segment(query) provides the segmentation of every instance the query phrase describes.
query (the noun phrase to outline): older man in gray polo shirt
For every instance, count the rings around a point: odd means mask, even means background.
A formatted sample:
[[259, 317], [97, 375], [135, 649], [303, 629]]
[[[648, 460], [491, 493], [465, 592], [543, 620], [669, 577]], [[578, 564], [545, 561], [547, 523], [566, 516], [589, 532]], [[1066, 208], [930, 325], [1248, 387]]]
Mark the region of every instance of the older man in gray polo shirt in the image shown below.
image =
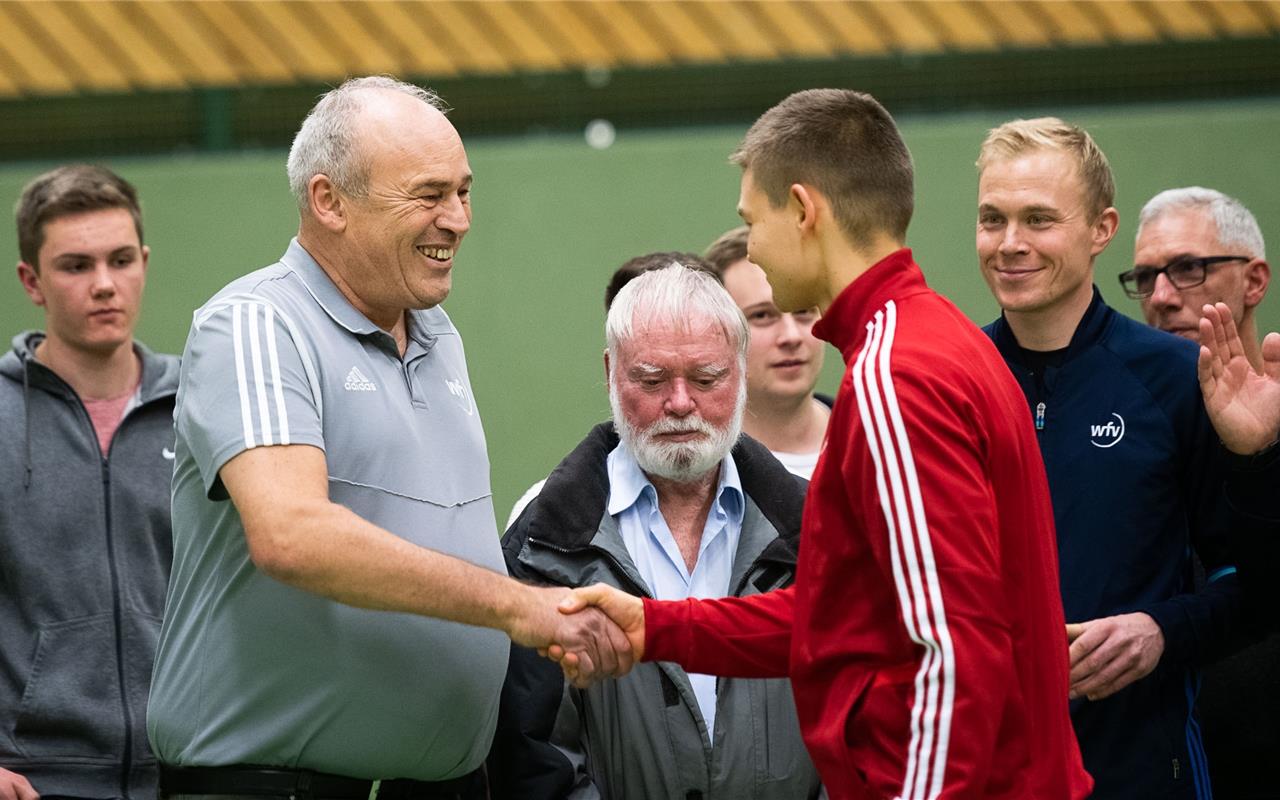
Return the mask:
[[386, 77], [350, 81], [322, 98], [303, 124], [289, 156], [288, 173], [302, 214], [299, 235], [279, 262], [231, 283], [197, 312], [185, 348], [177, 407], [173, 499], [175, 560], [154, 678], [147, 730], [162, 765], [161, 795], [221, 795], [344, 798], [484, 797], [482, 766], [493, 732], [510, 639], [529, 646], [563, 645], [616, 672], [630, 665], [626, 639], [604, 619], [561, 615], [555, 607], [565, 593], [526, 586], [506, 577], [494, 523], [485, 442], [458, 333], [439, 304], [450, 290], [454, 253], [470, 225], [471, 173], [463, 145], [434, 95]]

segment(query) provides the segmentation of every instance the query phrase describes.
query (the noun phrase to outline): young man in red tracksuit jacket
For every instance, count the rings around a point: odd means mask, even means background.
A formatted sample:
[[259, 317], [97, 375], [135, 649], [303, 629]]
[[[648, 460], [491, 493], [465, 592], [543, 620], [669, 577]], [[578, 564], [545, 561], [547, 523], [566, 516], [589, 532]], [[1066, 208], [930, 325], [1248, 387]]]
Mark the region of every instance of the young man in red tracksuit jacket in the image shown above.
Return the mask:
[[[793, 95], [760, 117], [733, 158], [744, 168], [739, 212], [751, 226], [749, 256], [768, 273], [779, 309], [798, 310], [817, 305], [824, 315], [814, 333], [838, 347], [848, 365], [807, 499], [796, 583], [787, 589], [743, 599], [671, 602], [641, 601], [600, 586], [579, 590], [578, 602], [599, 605], [623, 627], [644, 659], [674, 661], [690, 671], [747, 677], [790, 676], [806, 742], [832, 798], [1083, 798], [1091, 790], [1067, 715], [1068, 662], [1049, 493], [1026, 402], [991, 343], [952, 304], [929, 289], [903, 240], [913, 207], [910, 156], [889, 114], [870, 96], [846, 90], [813, 90]], [[561, 665], [578, 681], [590, 679], [566, 659]]]

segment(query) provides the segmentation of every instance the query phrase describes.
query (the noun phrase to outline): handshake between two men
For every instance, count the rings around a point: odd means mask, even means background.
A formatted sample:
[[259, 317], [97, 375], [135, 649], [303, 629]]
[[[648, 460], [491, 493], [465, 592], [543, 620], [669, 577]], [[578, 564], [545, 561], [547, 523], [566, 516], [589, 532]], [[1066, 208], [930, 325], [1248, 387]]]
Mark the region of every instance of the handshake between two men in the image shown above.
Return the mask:
[[512, 638], [518, 642], [536, 644], [539, 654], [557, 662], [570, 682], [578, 688], [585, 688], [600, 680], [625, 676], [643, 656], [645, 631], [643, 600], [604, 584], [595, 584], [574, 590], [566, 590], [556, 610], [562, 615], [562, 620], [546, 620], [549, 629], [554, 631], [550, 645], [544, 638], [531, 633], [527, 639], [516, 633]]

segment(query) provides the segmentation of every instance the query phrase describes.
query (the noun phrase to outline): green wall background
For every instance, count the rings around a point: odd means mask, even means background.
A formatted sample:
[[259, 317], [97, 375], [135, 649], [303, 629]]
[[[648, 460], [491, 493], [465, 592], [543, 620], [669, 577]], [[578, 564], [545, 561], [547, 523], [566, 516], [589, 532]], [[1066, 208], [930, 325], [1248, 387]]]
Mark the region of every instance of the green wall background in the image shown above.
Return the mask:
[[[612, 148], [594, 151], [578, 136], [472, 140], [467, 148], [476, 177], [473, 228], [458, 254], [453, 293], [445, 305], [465, 337], [474, 389], [485, 421], [499, 521], [524, 488], [547, 473], [593, 423], [609, 415], [602, 367], [603, 285], [616, 266], [633, 255], [667, 249], [698, 250], [734, 224], [739, 172], [726, 161], [742, 129], [704, 128], [620, 133]], [[152, 257], [140, 338], [159, 350], [180, 351], [193, 310], [231, 278], [277, 259], [298, 222], [284, 179], [283, 151], [247, 154], [114, 160], [108, 163], [140, 188]], [[1144, 201], [1161, 189], [1197, 183], [1237, 196], [1255, 212], [1274, 251], [1280, 237], [1280, 99], [1264, 101], [1071, 111], [1067, 118], [1088, 128], [1111, 159], [1117, 182], [1121, 230], [1097, 264], [1098, 281], [1106, 297], [1121, 310], [1135, 315], [1136, 303], [1122, 296], [1114, 276], [1129, 266], [1136, 215]], [[905, 117], [898, 120], [916, 161], [917, 212], [908, 237], [931, 283], [979, 324], [998, 313], [978, 274], [973, 248], [976, 178], [973, 161], [986, 130], [1008, 118], [1005, 113]], [[7, 335], [41, 324], [40, 311], [29, 304], [10, 266], [8, 288], [0, 294], [0, 331]], [[15, 199], [25, 181], [52, 165], [41, 163], [0, 167], [0, 198]], [[0, 228], [0, 257], [15, 265], [18, 251], [11, 222]], [[1280, 330], [1280, 297], [1266, 301], [1260, 316], [1263, 330]], [[830, 350], [820, 387], [833, 391], [841, 372], [837, 354]], [[1061, 111], [1026, 109], [1026, 117]]]

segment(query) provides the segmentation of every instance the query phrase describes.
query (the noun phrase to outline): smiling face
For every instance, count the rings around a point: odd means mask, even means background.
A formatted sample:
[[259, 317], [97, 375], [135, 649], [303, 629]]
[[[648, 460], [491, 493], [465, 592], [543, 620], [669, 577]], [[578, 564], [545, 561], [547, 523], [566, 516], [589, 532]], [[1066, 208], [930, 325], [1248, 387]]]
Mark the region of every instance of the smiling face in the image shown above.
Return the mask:
[[727, 266], [723, 275], [724, 285], [742, 311], [748, 322], [750, 337], [747, 359], [747, 387], [749, 404], [802, 402], [811, 395], [822, 367], [824, 354], [821, 342], [812, 335], [812, 328], [818, 317], [816, 309], [789, 313], [781, 312], [774, 302], [772, 289], [761, 269], [746, 259]]
[[[1270, 275], [1265, 261], [1253, 258], [1247, 261], [1237, 261], [1208, 265], [1203, 284], [1183, 289], [1173, 286], [1166, 275], [1158, 275], [1151, 295], [1140, 301], [1147, 324], [1194, 341], [1199, 339], [1198, 323], [1203, 305], [1220, 302], [1227, 304], [1236, 323], [1241, 324], [1247, 312], [1261, 302]], [[1216, 223], [1205, 210], [1194, 208], [1168, 210], [1143, 226], [1135, 245], [1134, 265], [1144, 267], [1159, 268], [1177, 259], [1232, 255], [1250, 256], [1254, 254], [1223, 245], [1219, 238]]]
[[1085, 189], [1074, 160], [1066, 151], [1042, 149], [992, 162], [986, 166], [979, 180], [979, 206], [976, 242], [982, 275], [1001, 308], [1010, 315], [1050, 316], [1064, 308], [1086, 308], [1092, 295], [1093, 260], [1113, 237], [1118, 219], [1113, 208], [1094, 215], [1088, 204]]
[[738, 355], [719, 326], [707, 320], [688, 320], [679, 324], [655, 323], [637, 327], [633, 335], [617, 344], [616, 363], [609, 363], [610, 400], [618, 433], [645, 472], [678, 481], [695, 480], [717, 466], [733, 445], [740, 431], [745, 395]]
[[45, 223], [36, 265], [19, 263], [18, 272], [24, 288], [33, 302], [45, 310], [46, 336], [65, 348], [87, 353], [108, 354], [121, 346], [131, 346], [133, 331], [140, 313], [149, 249], [141, 244], [132, 214], [123, 208], [111, 208], [57, 217]]
[[380, 317], [397, 317], [406, 309], [430, 308], [442, 302], [450, 292], [454, 256], [471, 223], [470, 191], [473, 178], [461, 139], [442, 113], [415, 98], [395, 92], [378, 91], [365, 101], [356, 145], [369, 170], [368, 188], [365, 197], [343, 197], [346, 221], [342, 276], [356, 297], [352, 303], [377, 322]]

